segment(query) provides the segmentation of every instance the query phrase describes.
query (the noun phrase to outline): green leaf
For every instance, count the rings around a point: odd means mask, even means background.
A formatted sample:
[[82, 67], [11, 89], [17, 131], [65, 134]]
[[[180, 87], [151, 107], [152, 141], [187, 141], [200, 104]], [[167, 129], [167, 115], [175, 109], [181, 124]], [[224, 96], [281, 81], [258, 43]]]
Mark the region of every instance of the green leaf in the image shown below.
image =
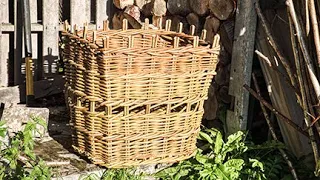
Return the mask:
[[225, 167], [228, 167], [238, 171], [242, 170], [242, 169], [244, 165], [244, 160], [242, 159], [231, 159], [226, 162], [224, 164]]
[[207, 134], [205, 132], [201, 132], [200, 130], [199, 135], [202, 140], [205, 140], [211, 144], [213, 143], [213, 139]]
[[218, 131], [216, 138], [214, 150], [214, 152], [216, 155], [220, 153], [221, 150], [224, 143], [223, 139], [222, 138], [222, 134], [219, 132]]
[[208, 157], [200, 154], [201, 153], [197, 153], [195, 157], [198, 162], [202, 164], [204, 164], [208, 161]]
[[254, 168], [257, 167], [262, 171], [264, 171], [264, 168], [263, 163], [262, 163], [256, 159], [253, 159], [249, 158], [249, 162], [252, 163], [252, 167]]
[[205, 169], [199, 172], [200, 176], [200, 177], [205, 178], [211, 174], [213, 172], [207, 169]]

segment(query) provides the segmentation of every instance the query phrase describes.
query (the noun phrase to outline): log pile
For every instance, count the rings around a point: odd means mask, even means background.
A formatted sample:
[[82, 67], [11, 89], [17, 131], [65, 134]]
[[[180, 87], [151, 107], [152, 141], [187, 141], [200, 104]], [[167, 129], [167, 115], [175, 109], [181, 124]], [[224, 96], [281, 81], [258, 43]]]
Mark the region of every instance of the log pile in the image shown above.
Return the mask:
[[[128, 19], [130, 28], [135, 28], [139, 29], [143, 26], [145, 19], [149, 20], [150, 24], [155, 25], [152, 27], [159, 27], [164, 29], [166, 20], [171, 19], [171, 26], [170, 30], [174, 31], [178, 31], [179, 22], [183, 22], [183, 32], [189, 34], [195, 33], [194, 34], [202, 37], [207, 41], [212, 42], [214, 35], [219, 33], [221, 37], [222, 47], [220, 58], [220, 62], [217, 68], [217, 75], [209, 91], [209, 98], [205, 105], [205, 113], [204, 118], [208, 120], [212, 120], [216, 119], [216, 113], [218, 109], [218, 104], [231, 103], [231, 98], [228, 94], [231, 55], [234, 20], [234, 14], [236, 6], [236, 0], [113, 0], [114, 5], [117, 9], [112, 19], [112, 24], [114, 29], [122, 29], [122, 21], [124, 18]], [[191, 25], [195, 26], [195, 30], [191, 30]], [[204, 34], [203, 28], [206, 30]]]
[[113, 0], [114, 5], [117, 9], [113, 18], [112, 17], [113, 24], [113, 28], [117, 29], [122, 27], [118, 25], [121, 24], [123, 18], [127, 18], [132, 28], [138, 28], [142, 26], [144, 20], [148, 18], [153, 25], [158, 25], [161, 18], [162, 22], [162, 29], [165, 25], [165, 20], [170, 19], [172, 20], [171, 30], [177, 30], [178, 25], [181, 21], [184, 25], [183, 32], [190, 33], [190, 25], [195, 25], [196, 29], [195, 33], [200, 36], [203, 28], [207, 30], [206, 39], [208, 41], [212, 41], [214, 35], [218, 32], [219, 28], [223, 21], [232, 18], [235, 10], [235, 0]]

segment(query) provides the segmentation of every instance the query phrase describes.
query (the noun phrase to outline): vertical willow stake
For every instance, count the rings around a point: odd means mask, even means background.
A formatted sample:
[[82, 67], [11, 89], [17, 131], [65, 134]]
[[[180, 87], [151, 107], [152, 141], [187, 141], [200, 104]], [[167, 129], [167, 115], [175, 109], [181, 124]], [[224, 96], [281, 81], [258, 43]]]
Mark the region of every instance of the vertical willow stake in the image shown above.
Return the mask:
[[[266, 109], [264, 105], [260, 102], [260, 105], [266, 120], [271, 134], [274, 140], [278, 142], [279, 141], [277, 137], [275, 132], [268, 114]], [[295, 180], [298, 180], [298, 177], [294, 168], [291, 161], [289, 159], [286, 153], [283, 149], [279, 148], [278, 149], [282, 156], [288, 165], [290, 169], [290, 171], [292, 175]], [[253, 72], [252, 76], [254, 84], [255, 87], [258, 95], [261, 96], [260, 89], [258, 85], [256, 77], [254, 73]]]

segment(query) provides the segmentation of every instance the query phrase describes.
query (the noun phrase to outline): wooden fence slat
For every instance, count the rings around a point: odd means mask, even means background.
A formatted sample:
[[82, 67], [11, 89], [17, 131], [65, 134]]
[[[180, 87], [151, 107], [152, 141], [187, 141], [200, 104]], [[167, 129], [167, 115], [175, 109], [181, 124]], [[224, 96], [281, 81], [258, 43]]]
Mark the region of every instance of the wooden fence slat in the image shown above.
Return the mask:
[[22, 38], [23, 26], [20, 25], [23, 24], [22, 14], [21, 9], [22, 11], [22, 2], [20, 1], [14, 1], [14, 25], [15, 29], [14, 34], [14, 85], [18, 85], [22, 83], [22, 75], [21, 71], [22, 61]]
[[103, 27], [103, 21], [108, 19], [107, 10], [108, 4], [106, 4], [110, 1], [106, 0], [96, 0], [96, 29], [102, 29]]
[[57, 62], [55, 61], [58, 59], [59, 51], [58, 43], [59, 31], [59, 1], [55, 0], [46, 0], [44, 1], [43, 2], [43, 36], [42, 38], [43, 46], [42, 50], [43, 58], [41, 65], [42, 68], [43, 66], [43, 62], [48, 62], [49, 67], [48, 65], [49, 72], [44, 76], [51, 75], [52, 75], [52, 65]]
[[[77, 24], [79, 28], [82, 28], [83, 24], [83, 23], [88, 22], [89, 24], [88, 18], [90, 21], [90, 16], [88, 16], [88, 11], [86, 11], [91, 9], [89, 8], [88, 10], [86, 7], [88, 0], [70, 0], [70, 21], [71, 25]], [[90, 4], [90, 1], [89, 2]]]
[[4, 64], [6, 64], [5, 61], [5, 59], [3, 57], [4, 51], [3, 53], [2, 47], [4, 43], [3, 42], [2, 28], [2, 24], [4, 21], [5, 16], [4, 7], [6, 7], [6, 5], [7, 1], [3, 1], [5, 2], [0, 2], [0, 87], [2, 86], [6, 86], [5, 77], [7, 74]]

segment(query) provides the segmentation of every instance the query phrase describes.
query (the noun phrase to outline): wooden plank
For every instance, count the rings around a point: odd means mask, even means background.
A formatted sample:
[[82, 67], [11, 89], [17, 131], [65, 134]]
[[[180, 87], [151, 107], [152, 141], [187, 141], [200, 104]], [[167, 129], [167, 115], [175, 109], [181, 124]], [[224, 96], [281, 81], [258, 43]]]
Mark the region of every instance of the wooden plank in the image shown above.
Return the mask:
[[30, 15], [31, 23], [37, 23], [38, 19], [38, 4], [40, 1], [38, 3], [38, 0], [29, 0], [30, 6]]
[[[292, 88], [289, 87], [287, 83], [284, 83], [283, 77], [276, 72], [273, 68], [270, 68], [268, 64], [264, 60], [260, 59], [260, 63], [265, 80], [268, 88], [271, 101], [273, 106], [280, 111], [280, 113], [284, 115], [303, 128], [304, 124], [304, 117], [303, 112], [297, 101], [295, 94]], [[282, 49], [284, 53], [293, 64], [294, 57], [291, 46], [290, 33], [289, 27], [285, 25], [288, 20], [287, 17], [287, 13], [286, 9], [279, 9], [276, 13], [272, 10], [265, 11], [265, 14], [268, 19], [271, 20], [275, 18], [275, 16], [280, 17], [273, 20], [273, 26], [272, 33]], [[310, 145], [308, 138], [298, 132], [292, 127], [283, 121], [279, 120], [278, 122], [284, 142], [289, 150], [294, 153], [294, 154], [298, 158], [313, 152]], [[266, 56], [270, 59], [277, 56], [274, 51], [270, 46], [266, 35], [263, 30], [263, 29], [260, 23], [257, 28], [257, 35], [256, 48]], [[280, 71], [284, 72], [285, 71], [283, 67], [279, 65]]]
[[[14, 32], [15, 28], [15, 26], [13, 24], [9, 23], [3, 23], [1, 28], [0, 26], [0, 31], [7, 32]], [[38, 23], [35, 23], [31, 24], [31, 31], [34, 32], [42, 32], [43, 30], [43, 25]]]
[[5, 44], [6, 43], [10, 43], [8, 42], [9, 41], [5, 42], [4, 37], [1, 30], [2, 28], [2, 23], [6, 22], [6, 18], [5, 14], [8, 10], [8, 1], [1, 1], [0, 4], [0, 87], [6, 87], [7, 85], [6, 79], [6, 75], [8, 75], [7, 71], [6, 60], [3, 56], [5, 54], [4, 50], [4, 46]]
[[[70, 21], [71, 25], [77, 24], [79, 28], [83, 28], [82, 27], [85, 22], [90, 22], [90, 16], [87, 11], [91, 9], [86, 7], [88, 3], [88, 0], [70, 0], [71, 7], [70, 14]], [[89, 2], [90, 4], [90, 1]]]
[[255, 1], [247, 0], [237, 1], [237, 7], [235, 25], [234, 38], [232, 54], [232, 59], [230, 77], [230, 81], [229, 94], [234, 96], [234, 110], [227, 112], [226, 126], [227, 134], [233, 133], [239, 130], [246, 130], [247, 128], [248, 111], [249, 99], [249, 94], [243, 87], [244, 84], [250, 84], [251, 80], [252, 67], [253, 53], [254, 48], [255, 36], [257, 17], [254, 7]]
[[21, 67], [22, 65], [22, 40], [23, 26], [20, 25], [23, 23], [22, 14], [22, 2], [20, 1], [14, 1], [14, 25], [15, 29], [14, 34], [14, 84], [17, 85], [21, 84], [23, 82], [22, 79]]
[[[43, 57], [43, 61], [41, 62], [48, 62], [49, 64], [49, 69], [51, 69], [53, 63], [57, 61], [58, 60], [59, 50], [58, 44], [59, 30], [59, 1], [55, 0], [46, 0], [44, 1], [43, 2], [43, 35], [42, 39], [43, 45], [42, 51]], [[44, 77], [51, 76], [52, 76], [52, 72], [53, 71], [49, 70], [48, 74], [43, 74]], [[42, 68], [43, 63], [39, 64]]]
[[108, 1], [104, 0], [96, 0], [96, 29], [102, 29], [103, 27], [103, 21], [108, 19], [107, 10], [107, 5]]

